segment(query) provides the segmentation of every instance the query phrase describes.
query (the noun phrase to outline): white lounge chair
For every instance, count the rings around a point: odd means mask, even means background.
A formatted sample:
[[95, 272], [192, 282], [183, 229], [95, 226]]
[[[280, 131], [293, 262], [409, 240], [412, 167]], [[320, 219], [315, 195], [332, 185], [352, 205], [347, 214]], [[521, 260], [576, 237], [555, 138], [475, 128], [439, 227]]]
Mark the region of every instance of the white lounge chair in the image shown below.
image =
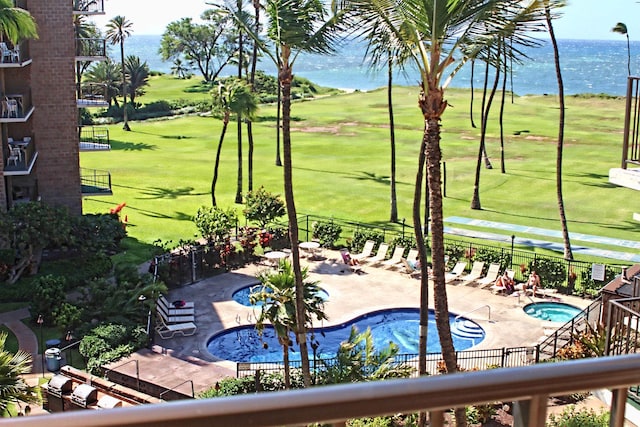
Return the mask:
[[362, 267], [358, 264], [352, 264], [349, 260], [354, 258], [349, 254], [347, 249], [341, 249], [340, 252], [343, 261], [349, 268], [352, 272], [357, 273], [359, 274], [363, 272]]
[[371, 240], [367, 240], [364, 245], [362, 252], [361, 252], [357, 254], [350, 254], [351, 258], [359, 261], [363, 260], [363, 259], [371, 256], [373, 249], [375, 245], [375, 241]]
[[476, 261], [473, 264], [472, 269], [468, 274], [460, 276], [459, 280], [461, 281], [460, 285], [466, 285], [474, 282], [479, 279], [482, 275], [485, 263], [481, 261]]
[[165, 310], [162, 304], [157, 304], [157, 310], [158, 318], [165, 324], [186, 323], [191, 322], [195, 322], [195, 317], [192, 315], [171, 315], [167, 312]]
[[397, 265], [401, 264], [404, 253], [405, 248], [401, 246], [396, 246], [394, 250], [391, 258], [383, 262], [380, 264], [386, 268], [389, 267], [393, 268], [399, 266]]
[[197, 330], [197, 326], [193, 322], [173, 323], [165, 323], [162, 317], [160, 316], [158, 325], [156, 326], [155, 331], [159, 334], [162, 339], [168, 339], [172, 338], [177, 334], [184, 336], [191, 336], [195, 334]]
[[407, 274], [411, 277], [419, 277], [421, 274], [421, 269], [417, 269], [412, 266], [408, 261], [407, 259], [402, 259], [401, 262], [404, 267], [404, 268], [403, 272]]
[[495, 283], [500, 272], [500, 264], [496, 263], [491, 263], [488, 268], [487, 273], [484, 277], [476, 281], [476, 283], [478, 286], [483, 288], [494, 283]]
[[466, 261], [459, 261], [450, 272], [445, 273], [445, 282], [448, 283], [453, 281], [460, 280], [460, 278], [466, 267], [467, 263]]
[[385, 243], [381, 243], [377, 251], [376, 255], [375, 255], [371, 257], [360, 260], [362, 262], [370, 263], [372, 265], [378, 264], [386, 259], [386, 255], [389, 248], [389, 245]]
[[164, 296], [160, 295], [157, 301], [158, 305], [162, 305], [163, 311], [167, 313], [170, 316], [180, 316], [189, 315], [193, 316], [195, 314], [195, 310], [193, 307], [193, 302], [191, 302], [188, 307], [186, 301], [183, 306], [179, 307], [173, 304], [168, 302]]

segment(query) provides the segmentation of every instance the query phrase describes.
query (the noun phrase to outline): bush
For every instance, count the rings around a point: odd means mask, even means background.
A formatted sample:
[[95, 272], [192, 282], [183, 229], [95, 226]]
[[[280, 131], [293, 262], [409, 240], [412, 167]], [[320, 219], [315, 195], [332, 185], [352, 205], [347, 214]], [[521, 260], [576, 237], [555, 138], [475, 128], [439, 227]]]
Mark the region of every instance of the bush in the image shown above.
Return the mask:
[[392, 251], [396, 246], [400, 246], [405, 248], [403, 255], [405, 258], [408, 254], [409, 250], [414, 249], [418, 246], [417, 245], [414, 237], [408, 236], [403, 237], [399, 236], [392, 240], [391, 245]]
[[572, 405], [560, 414], [551, 414], [547, 423], [547, 427], [605, 427], [609, 425], [609, 412], [604, 412], [597, 413], [592, 409], [587, 409], [585, 408], [578, 410]]
[[355, 232], [349, 245], [350, 252], [354, 253], [358, 253], [362, 251], [364, 245], [367, 240], [373, 240], [377, 245], [384, 242], [384, 235], [380, 232], [375, 230], [367, 229], [353, 231]]
[[247, 193], [245, 200], [246, 206], [243, 212], [247, 220], [258, 223], [260, 228], [264, 228], [269, 224], [286, 213], [284, 201], [277, 195], [266, 191], [263, 186], [258, 189]]
[[591, 271], [586, 269], [582, 270], [580, 274], [580, 280], [577, 286], [576, 285], [576, 290], [584, 295], [591, 296], [597, 296], [604, 284], [608, 283], [616, 277], [618, 273], [612, 266], [606, 265], [605, 268], [605, 279], [603, 282], [597, 281], [599, 282], [594, 281], [591, 277]]
[[529, 263], [529, 271], [535, 270], [540, 277], [540, 282], [544, 288], [553, 288], [557, 289], [561, 288], [566, 278], [566, 268], [563, 261], [559, 261], [544, 257], [538, 257]]
[[[47, 275], [35, 279], [33, 284], [34, 290], [31, 303], [32, 315], [36, 317], [41, 314], [47, 314], [54, 313], [65, 301], [65, 278], [60, 276]], [[53, 323], [51, 316], [44, 316], [44, 319], [47, 324]]]
[[449, 257], [448, 258], [447, 268], [452, 268], [455, 263], [463, 258], [467, 247], [459, 244], [451, 244], [445, 245], [445, 257]]
[[511, 258], [508, 252], [497, 249], [483, 247], [477, 249], [473, 258], [472, 257], [472, 261], [481, 261], [488, 265], [492, 263], [500, 264], [500, 271], [502, 271], [511, 265]]
[[202, 237], [206, 239], [210, 243], [219, 243], [224, 242], [230, 231], [237, 224], [237, 217], [236, 212], [232, 209], [225, 210], [218, 207], [208, 207], [202, 206], [198, 211], [194, 219], [194, 222]]
[[77, 218], [73, 227], [74, 242], [76, 247], [86, 253], [94, 254], [100, 252], [104, 252], [111, 254], [118, 252], [121, 240], [126, 237], [126, 231], [116, 214], [87, 214]]
[[[259, 390], [256, 387], [256, 377], [251, 375], [235, 378], [225, 378], [215, 384], [217, 385], [199, 394], [199, 398], [206, 398], [238, 395], [255, 393]], [[284, 390], [284, 378], [282, 373], [269, 373], [260, 375], [260, 391], [270, 392]], [[292, 370], [291, 375], [291, 389], [297, 389], [304, 387], [301, 371], [296, 370]]]
[[312, 227], [313, 229], [313, 238], [318, 239], [322, 247], [332, 248], [335, 244], [335, 242], [339, 239], [342, 232], [342, 227], [332, 221], [328, 222], [324, 222], [314, 222]]

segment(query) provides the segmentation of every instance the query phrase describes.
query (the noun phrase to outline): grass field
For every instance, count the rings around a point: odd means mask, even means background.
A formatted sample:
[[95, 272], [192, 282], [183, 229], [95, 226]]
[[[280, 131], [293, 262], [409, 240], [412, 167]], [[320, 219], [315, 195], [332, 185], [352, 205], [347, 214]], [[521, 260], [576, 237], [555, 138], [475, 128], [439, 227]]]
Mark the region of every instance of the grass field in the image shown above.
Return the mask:
[[[112, 150], [108, 152], [81, 153], [81, 167], [110, 170], [114, 196], [85, 198], [84, 212], [105, 212], [121, 202], [128, 203], [123, 212], [129, 220], [129, 249], [144, 257], [144, 247], [157, 239], [176, 242], [194, 237], [196, 229], [191, 219], [201, 205], [210, 205], [210, 188], [216, 148], [222, 125], [221, 120], [210, 117], [191, 116], [171, 119], [131, 123], [132, 132], [124, 132], [119, 125], [110, 126]], [[480, 191], [483, 210], [470, 210], [480, 131], [470, 126], [468, 91], [448, 90], [445, 95], [450, 104], [442, 120], [442, 145], [446, 171], [444, 217], [453, 215], [554, 229], [559, 230], [555, 174], [558, 109], [555, 96], [516, 97], [514, 103], [506, 102], [504, 123], [506, 174], [500, 173], [500, 153], [497, 102], [489, 122], [487, 149], [494, 169], [482, 169]], [[294, 103], [292, 107], [292, 133], [294, 188], [298, 212], [386, 225], [389, 217], [389, 132], [385, 89], [364, 93], [358, 92]], [[620, 164], [625, 100], [619, 98], [589, 97], [570, 97], [567, 102], [563, 175], [565, 204], [570, 231], [633, 240], [640, 225], [632, 220], [636, 192], [608, 184], [608, 170]], [[413, 87], [394, 87], [399, 217], [410, 222], [412, 197], [418, 150], [423, 124], [417, 104], [418, 90]], [[258, 119], [254, 124], [254, 188], [261, 186], [272, 192], [282, 194], [282, 168], [275, 166], [275, 106], [261, 106]], [[234, 204], [237, 175], [237, 148], [236, 123], [230, 123], [222, 152], [221, 174], [216, 193], [219, 205], [236, 208], [240, 214], [243, 206]], [[195, 84], [163, 76], [153, 79], [148, 99], [140, 98], [140, 102], [162, 99], [191, 97], [184, 88]], [[247, 188], [247, 141], [243, 134], [243, 193]], [[476, 107], [481, 96], [476, 93]]]

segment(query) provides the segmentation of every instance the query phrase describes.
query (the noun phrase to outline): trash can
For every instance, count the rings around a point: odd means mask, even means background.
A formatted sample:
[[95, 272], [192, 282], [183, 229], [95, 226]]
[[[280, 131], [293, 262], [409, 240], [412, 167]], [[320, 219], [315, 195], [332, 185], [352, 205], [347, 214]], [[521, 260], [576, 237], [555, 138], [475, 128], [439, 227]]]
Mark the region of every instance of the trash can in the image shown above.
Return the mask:
[[62, 342], [58, 339], [49, 339], [51, 340], [47, 340], [45, 344], [46, 344], [46, 349], [55, 348], [59, 348], [61, 343]]
[[61, 351], [57, 348], [50, 348], [45, 351], [45, 358], [46, 362], [47, 370], [51, 372], [58, 372], [60, 369]]

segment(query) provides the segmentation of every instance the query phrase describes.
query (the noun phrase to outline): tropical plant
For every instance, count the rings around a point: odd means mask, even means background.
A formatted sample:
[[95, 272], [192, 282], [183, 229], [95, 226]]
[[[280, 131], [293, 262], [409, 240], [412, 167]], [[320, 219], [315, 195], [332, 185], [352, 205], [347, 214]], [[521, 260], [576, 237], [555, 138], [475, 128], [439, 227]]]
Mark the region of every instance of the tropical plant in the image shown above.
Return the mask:
[[607, 412], [601, 412], [597, 413], [593, 408], [587, 408], [577, 409], [575, 405], [571, 405], [560, 414], [551, 414], [546, 425], [549, 427], [604, 427], [609, 426], [609, 417], [611, 415]]
[[131, 35], [133, 24], [123, 16], [119, 15], [110, 20], [107, 24], [106, 38], [114, 45], [119, 44], [120, 46], [120, 51], [122, 76], [122, 87], [121, 91], [123, 98], [123, 129], [130, 132], [130, 127], [128, 123], [127, 102], [127, 81], [124, 48], [124, 41]]
[[117, 98], [119, 96], [121, 88], [122, 73], [121, 66], [110, 59], [94, 63], [87, 71], [83, 78], [86, 82], [102, 84], [106, 86], [106, 92], [105, 97], [110, 108], [114, 104], [119, 106]]
[[130, 55], [125, 60], [125, 75], [127, 75], [129, 80], [127, 88], [130, 99], [132, 105], [135, 105], [135, 97], [144, 95], [145, 92], [144, 87], [149, 85], [149, 67], [146, 61], [142, 63], [138, 56]]
[[290, 387], [289, 347], [293, 345], [290, 333], [299, 330], [298, 324], [303, 323], [308, 327], [312, 326], [314, 318], [319, 321], [327, 319], [324, 309], [324, 301], [320, 295], [323, 290], [318, 286], [318, 282], [307, 281], [309, 271], [306, 267], [301, 271], [303, 280], [303, 315], [298, 317], [297, 302], [297, 288], [291, 264], [288, 260], [284, 259], [279, 262], [278, 271], [266, 270], [260, 272], [257, 276], [261, 283], [249, 296], [250, 304], [262, 303], [260, 314], [257, 318], [255, 328], [261, 335], [267, 321], [274, 329], [279, 342], [283, 350], [283, 359], [286, 389]]
[[206, 207], [202, 206], [198, 211], [194, 218], [194, 222], [202, 237], [211, 243], [218, 243], [223, 242], [237, 222], [237, 215], [234, 209], [224, 209], [217, 207]]
[[247, 220], [253, 222], [257, 222], [260, 228], [265, 228], [272, 222], [286, 214], [285, 204], [282, 200], [279, 195], [274, 194], [267, 191], [262, 186], [258, 189], [247, 193], [245, 203], [245, 208], [243, 212]]
[[342, 232], [342, 227], [332, 221], [321, 221], [317, 222], [314, 222], [312, 226], [312, 232], [313, 238], [318, 239], [320, 243], [323, 247], [333, 247], [336, 241], [339, 239]]
[[[329, 15], [337, 9], [328, 12], [324, 3], [319, 0], [266, 0], [266, 27], [270, 43], [266, 42], [261, 36], [255, 32], [254, 23], [244, 12], [231, 6], [222, 6], [223, 10], [234, 19], [236, 23], [257, 45], [259, 50], [276, 65], [280, 85], [282, 92], [282, 124], [284, 168], [284, 191], [288, 217], [290, 238], [292, 245], [292, 259], [296, 288], [296, 310], [299, 317], [304, 315], [303, 283], [298, 244], [298, 234], [297, 215], [294, 198], [292, 172], [291, 139], [291, 85], [293, 77], [293, 66], [300, 52], [323, 54], [333, 53], [341, 33], [344, 15], [340, 12]], [[308, 356], [305, 325], [299, 321], [296, 333], [300, 349], [302, 369], [306, 387], [312, 383]]]
[[341, 343], [335, 359], [331, 359], [328, 363], [323, 359], [321, 361], [323, 368], [320, 373], [320, 382], [324, 384], [331, 384], [381, 380], [395, 378], [408, 378], [413, 372], [415, 368], [394, 360], [399, 351], [397, 344], [390, 342], [383, 349], [376, 349], [370, 328], [363, 332], [359, 332], [356, 326], [352, 326], [348, 340]]
[[[356, 26], [365, 40], [388, 40], [382, 44], [370, 44], [370, 48], [381, 56], [391, 48], [400, 50], [407, 59], [418, 68], [421, 76], [421, 91], [418, 102], [424, 118], [424, 130], [419, 152], [413, 204], [413, 221], [421, 265], [420, 328], [420, 374], [426, 373], [426, 348], [428, 317], [428, 293], [429, 277], [426, 260], [426, 247], [421, 218], [423, 177], [426, 164], [431, 224], [431, 243], [436, 321], [443, 356], [449, 372], [456, 372], [456, 357], [448, 321], [448, 308], [445, 281], [441, 171], [440, 124], [447, 105], [444, 94], [453, 77], [465, 63], [486, 47], [494, 45], [499, 37], [510, 36], [516, 41], [524, 44], [532, 37], [527, 30], [537, 29], [544, 16], [537, 1], [521, 2], [513, 0], [489, 0], [472, 2], [459, 0], [433, 1], [408, 0], [403, 2], [396, 2], [388, 0], [343, 0], [361, 23]], [[457, 425], [466, 426], [464, 410], [456, 410]], [[427, 422], [424, 413], [421, 417], [421, 425]], [[463, 50], [468, 54], [459, 56], [459, 50]]]
[[23, 376], [31, 372], [32, 358], [30, 354], [22, 350], [18, 350], [14, 355], [5, 349], [5, 345], [7, 338], [7, 333], [0, 331], [0, 413], [5, 413], [10, 405], [20, 402], [29, 403], [37, 403], [38, 399], [36, 387], [29, 386]]
[[3, 34], [13, 45], [17, 45], [21, 41], [27, 39], [38, 39], [37, 25], [32, 15], [26, 10], [15, 6], [14, 0], [0, 0], [0, 34]]
[[618, 22], [612, 29], [611, 31], [620, 34], [625, 35], [627, 40], [627, 44], [628, 66], [628, 74], [630, 77], [631, 73], [630, 66], [631, 61], [630, 48], [630, 42], [627, 28], [626, 24], [622, 23], [623, 22]]
[[[94, 23], [87, 20], [87, 15], [75, 15], [74, 13], [73, 17], [75, 38], [78, 40], [85, 39], [97, 39], [101, 37], [100, 31]], [[77, 90], [79, 98], [81, 92], [79, 83], [83, 81], [84, 72], [91, 66], [92, 62], [90, 61], [76, 61], [76, 81], [78, 84]]]
[[186, 79], [191, 77], [191, 70], [192, 70], [191, 66], [180, 58], [174, 58], [173, 63], [171, 67], [171, 73], [181, 79]]
[[216, 206], [215, 189], [218, 177], [218, 171], [220, 160], [222, 146], [231, 114], [235, 114], [238, 116], [253, 117], [257, 111], [258, 107], [257, 98], [247, 83], [238, 79], [233, 80], [227, 79], [224, 85], [220, 83], [217, 90], [211, 92], [213, 99], [213, 111], [222, 115], [223, 126], [218, 144], [211, 188], [212, 206]]

